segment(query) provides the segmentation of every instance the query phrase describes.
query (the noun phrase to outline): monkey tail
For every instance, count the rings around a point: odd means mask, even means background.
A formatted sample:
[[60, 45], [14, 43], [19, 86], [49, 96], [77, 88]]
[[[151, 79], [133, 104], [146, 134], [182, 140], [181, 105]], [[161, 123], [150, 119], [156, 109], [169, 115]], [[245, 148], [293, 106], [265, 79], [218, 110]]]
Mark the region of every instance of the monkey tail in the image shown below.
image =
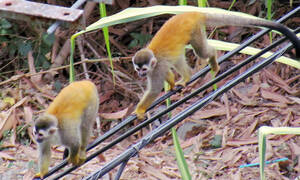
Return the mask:
[[300, 40], [290, 29], [283, 25], [279, 23], [255, 17], [251, 18], [247, 17], [243, 17], [234, 15], [220, 14], [210, 15], [212, 14], [204, 14], [206, 19], [206, 23], [205, 24], [209, 26], [225, 26], [229, 25], [238, 26], [257, 26], [269, 28], [280, 32], [286, 36], [293, 44], [296, 50], [296, 54], [297, 58], [300, 58]]
[[250, 24], [256, 26], [261, 26], [276, 30], [277, 31], [278, 31], [285, 35], [293, 44], [296, 50], [296, 54], [297, 58], [300, 58], [300, 39], [298, 39], [298, 38], [295, 33], [294, 33], [288, 28], [282, 24], [270, 21], [264, 21], [266, 22], [259, 23], [255, 24], [257, 23]]

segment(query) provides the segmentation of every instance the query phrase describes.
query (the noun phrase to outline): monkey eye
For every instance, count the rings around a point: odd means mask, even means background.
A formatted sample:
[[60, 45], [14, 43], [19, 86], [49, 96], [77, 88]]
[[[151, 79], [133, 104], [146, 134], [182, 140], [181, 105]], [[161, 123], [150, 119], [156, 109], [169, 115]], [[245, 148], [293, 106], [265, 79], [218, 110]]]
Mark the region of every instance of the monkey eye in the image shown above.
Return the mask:
[[143, 72], [149, 70], [147, 68], [143, 67], [142, 70]]

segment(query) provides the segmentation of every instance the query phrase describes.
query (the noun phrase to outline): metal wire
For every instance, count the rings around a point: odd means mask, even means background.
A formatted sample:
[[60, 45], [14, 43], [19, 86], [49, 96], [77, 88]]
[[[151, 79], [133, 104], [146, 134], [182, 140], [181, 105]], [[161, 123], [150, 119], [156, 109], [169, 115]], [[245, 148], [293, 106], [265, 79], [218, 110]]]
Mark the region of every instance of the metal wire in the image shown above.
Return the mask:
[[288, 45], [268, 58], [256, 64], [243, 73], [239, 75], [235, 78], [223, 86], [218, 89], [207, 96], [197, 101], [193, 104], [169, 120], [167, 121], [147, 135], [140, 141], [124, 152], [118, 156], [109, 163], [102, 168], [96, 172], [88, 176], [85, 180], [93, 179], [97, 179], [101, 177], [108, 172], [129, 158], [136, 155], [138, 152], [140, 150], [152, 141], [162, 135], [187, 117], [191, 115], [195, 112], [209, 103], [227, 91], [234, 86], [243, 81], [247, 78], [260, 70], [270, 64], [283, 54], [288, 50], [292, 48], [292, 44], [290, 42]]
[[[235, 66], [229, 70], [217, 77], [213, 80], [201, 87], [189, 95], [178, 101], [166, 109], [158, 113], [151, 118], [143, 122], [137, 126], [127, 131], [116, 139], [87, 158], [86, 162], [92, 159], [101, 153], [104, 152], [113, 146], [121, 141], [139, 130], [163, 115], [172, 110], [192, 97], [221, 80], [230, 74], [246, 64], [250, 63], [254, 59], [260, 56], [264, 52], [269, 50], [279, 44], [283, 42], [286, 38], [284, 38], [274, 43], [270, 46], [266, 48], [260, 53], [244, 61], [240, 64]], [[127, 118], [104, 134], [98, 138], [91, 144], [87, 148], [88, 151], [93, 148], [117, 132], [121, 129], [135, 120], [137, 116], [133, 115]], [[230, 57], [253, 42], [258, 38], [271, 30], [262, 30], [257, 34], [253, 36], [243, 43], [239, 47], [234, 50], [229, 52], [223, 56], [218, 59], [219, 63], [223, 62]], [[173, 91], [168, 92], [153, 103], [148, 110], [152, 109], [154, 107], [160, 103], [164, 101], [172, 95], [180, 91], [183, 88], [180, 86]], [[48, 177], [62, 168], [67, 165], [67, 161], [65, 159], [64, 161], [49, 171], [44, 177]], [[188, 84], [193, 82], [206, 73], [211, 69], [207, 66], [193, 76]], [[300, 6], [283, 17], [276, 22], [281, 22], [285, 21], [293, 15], [300, 10]], [[77, 168], [77, 165], [68, 169], [55, 177], [55, 179], [62, 177]]]

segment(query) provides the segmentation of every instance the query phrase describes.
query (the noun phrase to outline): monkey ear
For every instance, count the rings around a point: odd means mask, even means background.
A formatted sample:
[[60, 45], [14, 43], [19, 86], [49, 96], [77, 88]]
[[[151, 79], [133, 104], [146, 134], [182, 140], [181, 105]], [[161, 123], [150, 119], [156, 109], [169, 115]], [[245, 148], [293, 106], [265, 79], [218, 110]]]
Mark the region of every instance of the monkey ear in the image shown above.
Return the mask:
[[49, 129], [49, 133], [52, 135], [56, 132], [58, 128], [56, 127], [52, 127]]
[[151, 57], [151, 60], [150, 65], [152, 69], [156, 66], [157, 62], [157, 59], [153, 57], [152, 59]]

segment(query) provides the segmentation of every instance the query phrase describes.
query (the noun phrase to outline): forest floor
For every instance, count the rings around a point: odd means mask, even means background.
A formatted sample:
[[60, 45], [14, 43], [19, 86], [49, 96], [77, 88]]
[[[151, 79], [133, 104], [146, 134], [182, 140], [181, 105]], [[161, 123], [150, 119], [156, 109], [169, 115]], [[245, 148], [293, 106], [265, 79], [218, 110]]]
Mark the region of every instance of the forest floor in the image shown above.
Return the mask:
[[[259, 162], [258, 149], [258, 128], [265, 125], [276, 127], [288, 126], [293, 127], [300, 127], [300, 70], [280, 63], [275, 62], [237, 85], [220, 97], [175, 126], [193, 179], [241, 179], [246, 180], [259, 179], [259, 166], [240, 168], [240, 165]], [[68, 84], [68, 78], [65, 71], [58, 71], [58, 75], [51, 80], [44, 80], [42, 76], [24, 76], [22, 70], [15, 70], [13, 75], [4, 83], [0, 83], [0, 179], [31, 179], [37, 171], [37, 162], [38, 156], [37, 147], [32, 134], [32, 119], [44, 111], [61, 87]], [[117, 78], [115, 87], [108, 67], [110, 63], [105, 60], [100, 63], [87, 63], [87, 71], [91, 80], [96, 84], [99, 92], [100, 100], [99, 114], [101, 121], [94, 129], [91, 142], [131, 114], [143, 92], [145, 81], [138, 78], [131, 64], [131, 57], [138, 48], [127, 48], [132, 41], [131, 32], [154, 33], [170, 15], [123, 25], [118, 25], [110, 28], [112, 48], [112, 52], [119, 52], [124, 56], [114, 63]], [[168, 132], [141, 150], [138, 155], [130, 159], [120, 179], [182, 179], [176, 162], [174, 148], [171, 133]], [[268, 135], [266, 159], [273, 160], [286, 157], [290, 160], [266, 165], [265, 170], [267, 179], [294, 179], [300, 175], [300, 137], [295, 135]], [[65, 179], [81, 179], [99, 169], [140, 139], [137, 135], [133, 135], [126, 139], [69, 174]], [[76, 58], [80, 59], [79, 54], [89, 57], [105, 58], [105, 46], [101, 36], [101, 32], [95, 32], [87, 35], [82, 41], [85, 45], [83, 51], [78, 51]], [[211, 38], [238, 43], [259, 30], [232, 27], [219, 29]], [[175, 102], [210, 80], [211, 76], [209, 72], [205, 77], [201, 78], [171, 97], [171, 101]], [[257, 2], [248, 6], [242, 2], [238, 2], [233, 10], [240, 10], [247, 13], [257, 15], [261, 9], [261, 3]], [[172, 111], [172, 115], [179, 113], [192, 104], [212, 91], [211, 87]], [[230, 67], [244, 60], [247, 56], [240, 53], [221, 65], [221, 71], [225, 71]], [[64, 147], [58, 146], [52, 148], [52, 158], [51, 167], [60, 163], [63, 155]], [[293, 9], [285, 5], [277, 5], [275, 20]], [[128, 2], [121, 4], [119, 0], [114, 7], [107, 9], [111, 14], [133, 5]], [[187, 56], [190, 64], [193, 68], [193, 75], [201, 68], [195, 61], [192, 51], [188, 51]], [[127, 127], [87, 153], [92, 153], [104, 146], [131, 127]], [[217, 84], [220, 87], [253, 65], [254, 62]], [[259, 48], [266, 47], [270, 43], [269, 36], [265, 35], [254, 45]], [[210, 6], [228, 9], [231, 3], [222, 1], [214, 1]], [[294, 27], [300, 26], [300, 17], [296, 17], [285, 23]], [[76, 66], [77, 80], [86, 78], [83, 68]], [[149, 134], [158, 124], [153, 124], [143, 130], [143, 135]], [[113, 179], [117, 171], [116, 168], [101, 179]], [[147, 1], [142, 1], [135, 6], [145, 6]], [[92, 12], [89, 20], [93, 22], [93, 15], [98, 12]], [[218, 56], [222, 56], [226, 52], [218, 52]], [[224, 39], [218, 38], [225, 35]], [[156, 110], [165, 106], [161, 105]]]

